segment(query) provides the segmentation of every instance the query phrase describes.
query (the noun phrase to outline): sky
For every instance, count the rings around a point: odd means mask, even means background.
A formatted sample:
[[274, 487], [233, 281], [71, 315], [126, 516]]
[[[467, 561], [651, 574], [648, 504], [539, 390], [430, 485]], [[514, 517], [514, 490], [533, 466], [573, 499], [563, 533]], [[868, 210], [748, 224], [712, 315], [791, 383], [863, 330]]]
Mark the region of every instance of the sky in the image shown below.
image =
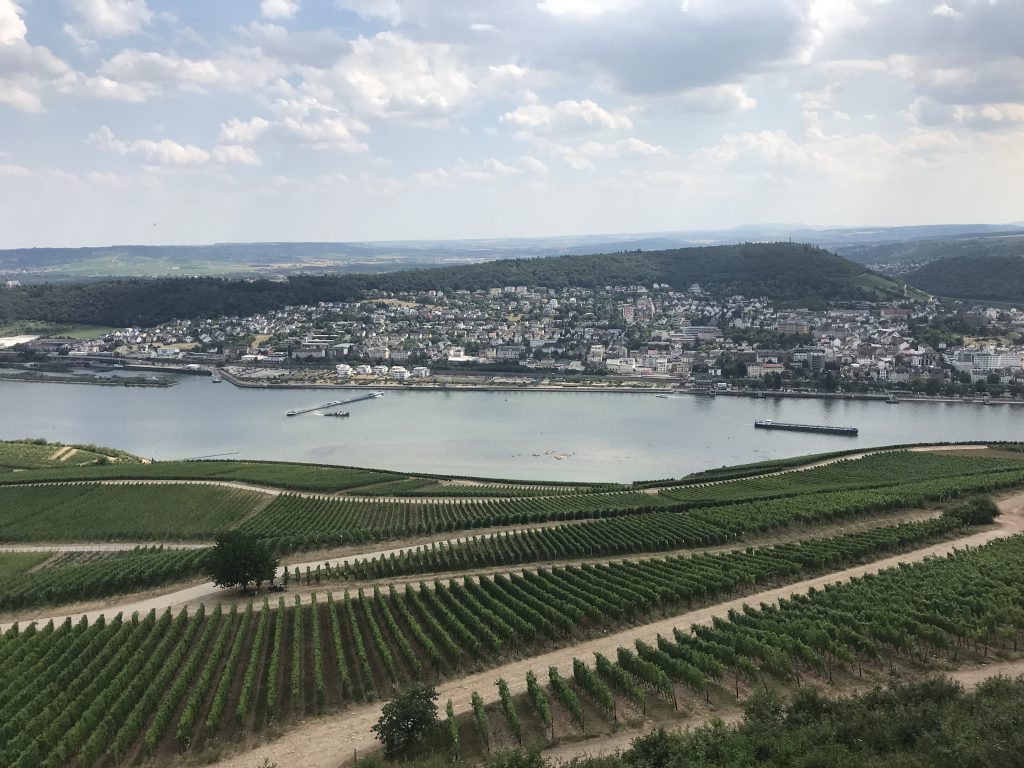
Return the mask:
[[680, 230], [764, 223], [846, 226], [1022, 221], [1024, 211], [1024, 0], [269, 0], [0, 0], [0, 247], [168, 243], [438, 239]]

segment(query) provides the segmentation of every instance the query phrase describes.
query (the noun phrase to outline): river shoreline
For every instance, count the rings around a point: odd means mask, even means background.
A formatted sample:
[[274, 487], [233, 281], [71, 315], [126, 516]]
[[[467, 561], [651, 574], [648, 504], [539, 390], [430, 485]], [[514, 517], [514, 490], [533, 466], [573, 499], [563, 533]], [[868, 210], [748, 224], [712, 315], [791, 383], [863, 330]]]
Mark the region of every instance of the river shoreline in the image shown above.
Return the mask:
[[1004, 405], [1024, 405], [1024, 400], [991, 399], [985, 402], [971, 398], [955, 398], [930, 396], [912, 397], [897, 397], [893, 403], [889, 395], [853, 393], [799, 392], [771, 390], [759, 391], [737, 390], [715, 390], [713, 394], [706, 390], [669, 386], [636, 387], [550, 384], [507, 385], [491, 384], [457, 384], [429, 383], [405, 384], [374, 382], [354, 384], [294, 383], [253, 382], [241, 379], [222, 369], [217, 369], [223, 379], [237, 387], [245, 389], [308, 390], [337, 391], [376, 389], [395, 392], [507, 392], [604, 393], [664, 396], [727, 397], [743, 397], [755, 399], [818, 399], [848, 401], [853, 400], [878, 402], [891, 404], [908, 403], [942, 403]]

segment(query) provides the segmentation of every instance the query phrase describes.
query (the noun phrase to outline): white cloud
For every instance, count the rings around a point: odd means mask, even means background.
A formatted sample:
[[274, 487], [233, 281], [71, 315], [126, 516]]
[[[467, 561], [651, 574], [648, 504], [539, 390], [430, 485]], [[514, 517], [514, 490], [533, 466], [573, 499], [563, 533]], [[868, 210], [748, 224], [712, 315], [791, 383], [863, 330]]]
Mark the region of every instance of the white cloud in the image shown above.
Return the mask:
[[206, 59], [190, 59], [173, 52], [167, 53], [129, 49], [119, 52], [99, 67], [102, 74], [116, 81], [132, 85], [152, 95], [171, 88], [200, 93], [209, 88], [237, 92], [256, 91], [287, 72], [285, 65], [264, 55], [260, 49], [235, 47]]
[[931, 12], [933, 15], [950, 18], [957, 18], [963, 15], [962, 14], [947, 4], [943, 3], [934, 7]]
[[340, 60], [334, 67], [328, 82], [338, 91], [353, 102], [360, 112], [378, 116], [397, 116], [428, 119], [443, 119], [462, 107], [469, 101], [475, 90], [474, 82], [452, 47], [446, 44], [418, 43], [393, 32], [382, 32], [371, 38], [360, 37], [353, 42], [351, 53]]
[[139, 103], [146, 101], [148, 94], [144, 89], [133, 85], [122, 83], [100, 75], [89, 77], [78, 72], [68, 73], [56, 86], [61, 93], [70, 94], [78, 94], [106, 100]]
[[332, 149], [347, 152], [365, 152], [369, 146], [356, 138], [355, 133], [366, 133], [370, 129], [361, 121], [344, 114], [339, 110], [311, 96], [302, 96], [289, 99], [278, 99], [271, 107], [280, 118], [276, 126], [285, 138], [319, 149]]
[[146, 0], [68, 0], [68, 3], [84, 28], [93, 34], [102, 37], [109, 37], [136, 33], [152, 21], [153, 13], [148, 7]]
[[149, 162], [173, 166], [202, 165], [210, 159], [210, 153], [196, 146], [179, 143], [168, 139], [156, 140], [142, 139], [130, 142], [126, 142], [117, 137], [108, 126], [102, 126], [100, 129], [88, 135], [85, 142], [102, 150], [123, 156], [140, 156]]
[[45, 111], [40, 98], [37, 93], [6, 80], [0, 80], [0, 104], [6, 104], [21, 112], [30, 113], [41, 113]]
[[612, 13], [621, 13], [640, 5], [640, 0], [542, 0], [538, 4], [538, 8], [546, 13], [556, 17], [581, 18], [586, 19], [593, 18]]
[[246, 122], [235, 118], [231, 118], [220, 126], [219, 141], [231, 144], [247, 144], [256, 141], [267, 129], [270, 125], [269, 121], [259, 116], [255, 116]]
[[472, 23], [470, 26], [471, 31], [476, 32], [490, 32], [497, 31], [497, 29], [494, 25], [487, 23], [478, 23]]
[[291, 19], [299, 10], [300, 6], [298, 0], [261, 0], [260, 7], [261, 14], [264, 18], [273, 19]]
[[540, 174], [549, 172], [547, 165], [537, 158], [530, 156], [521, 156], [517, 162], [519, 166], [529, 173]]
[[688, 90], [681, 94], [680, 101], [688, 107], [696, 111], [709, 112], [744, 112], [757, 108], [757, 101], [747, 93], [744, 87], [738, 84], [723, 84], [712, 86], [705, 86]]
[[761, 169], [766, 167], [805, 170], [821, 165], [828, 165], [828, 158], [819, 155], [799, 144], [784, 130], [764, 130], [764, 131], [725, 135], [717, 144], [700, 150], [696, 153], [696, 157], [722, 164], [731, 164], [753, 169]]
[[216, 162], [228, 164], [232, 163], [251, 166], [258, 166], [262, 164], [259, 157], [252, 148], [239, 145], [217, 145], [212, 150], [210, 154], [211, 158]]
[[551, 130], [555, 129], [576, 130], [599, 130], [603, 131], [630, 130], [633, 126], [632, 120], [626, 114], [609, 112], [591, 100], [562, 100], [551, 106], [538, 103], [523, 105], [501, 116], [500, 120], [521, 127], [536, 130]]
[[418, 184], [437, 185], [453, 182], [464, 182], [471, 183], [492, 182], [505, 178], [522, 176], [525, 172], [538, 173], [546, 171], [544, 164], [532, 157], [524, 157], [514, 166], [493, 158], [484, 161], [473, 163], [460, 159], [452, 168], [438, 168], [427, 172], [414, 174], [413, 178]]
[[335, 0], [335, 4], [338, 8], [354, 12], [365, 18], [385, 20], [392, 24], [397, 25], [403, 20], [402, 8], [399, 0]]
[[27, 32], [26, 26], [20, 15], [20, 8], [11, 0], [0, 0], [0, 44], [10, 43], [14, 41], [24, 40]]
[[658, 145], [653, 145], [637, 138], [632, 137], [613, 142], [586, 141], [578, 147], [580, 153], [589, 157], [617, 158], [629, 155], [648, 157], [661, 157], [668, 156], [669, 152], [665, 147]]
[[0, 176], [29, 176], [31, 172], [29, 169], [22, 166], [11, 164], [0, 164]]
[[30, 45], [26, 40], [27, 28], [21, 16], [21, 8], [10, 0], [0, 0], [0, 104], [5, 104], [20, 112], [40, 114], [46, 111], [42, 101], [42, 94], [62, 78], [68, 77], [72, 70], [65, 62], [53, 54], [47, 47]]

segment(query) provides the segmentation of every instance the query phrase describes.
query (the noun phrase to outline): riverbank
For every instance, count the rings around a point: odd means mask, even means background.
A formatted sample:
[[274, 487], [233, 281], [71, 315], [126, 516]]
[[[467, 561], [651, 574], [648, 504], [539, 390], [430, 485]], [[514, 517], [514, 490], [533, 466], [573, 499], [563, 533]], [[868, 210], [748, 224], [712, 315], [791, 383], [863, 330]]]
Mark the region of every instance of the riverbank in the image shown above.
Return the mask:
[[172, 379], [154, 379], [143, 377], [102, 377], [89, 374], [51, 375], [27, 371], [20, 373], [0, 373], [0, 380], [28, 383], [47, 383], [131, 387], [170, 388], [178, 383]]
[[298, 382], [260, 382], [244, 380], [225, 369], [217, 369], [223, 379], [240, 388], [253, 389], [304, 390], [358, 390], [375, 389], [398, 392], [425, 391], [508, 392], [609, 393], [651, 395], [666, 397], [676, 396], [717, 397], [742, 397], [756, 399], [811, 399], [853, 401], [869, 401], [892, 404], [907, 403], [957, 403], [999, 405], [1024, 405], [1024, 400], [959, 398], [932, 396], [892, 397], [886, 394], [817, 392], [800, 392], [781, 390], [708, 390], [675, 385], [669, 382], [650, 383], [646, 386], [603, 385], [562, 383], [485, 384], [418, 381], [414, 383], [401, 383], [380, 379], [354, 384]]

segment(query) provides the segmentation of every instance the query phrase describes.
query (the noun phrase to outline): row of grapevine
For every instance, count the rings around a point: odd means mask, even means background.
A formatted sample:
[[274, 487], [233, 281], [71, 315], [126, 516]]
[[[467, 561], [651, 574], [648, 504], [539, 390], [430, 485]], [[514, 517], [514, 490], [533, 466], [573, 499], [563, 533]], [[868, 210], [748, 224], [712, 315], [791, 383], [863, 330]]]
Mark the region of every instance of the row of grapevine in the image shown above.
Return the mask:
[[94, 599], [159, 586], [192, 577], [198, 574], [208, 550], [204, 549], [166, 549], [154, 547], [114, 553], [99, 559], [6, 576], [4, 580], [4, 588], [0, 593], [0, 611], [10, 611], [39, 606]]
[[[4, 475], [0, 480], [0, 541], [128, 541], [210, 539], [220, 531], [237, 525], [254, 509], [263, 496], [258, 492], [193, 484], [111, 484], [79, 483], [42, 486], [8, 486], [1, 483], [10, 476]], [[14, 473], [16, 479], [33, 473]]]
[[[713, 619], [710, 625], [694, 625], [689, 631], [676, 628], [671, 639], [659, 635], [655, 646], [636, 639], [635, 650], [618, 647], [616, 663], [596, 652], [594, 671], [579, 659], [573, 659], [573, 678], [577, 689], [614, 719], [616, 694], [643, 708], [645, 688], [678, 706], [677, 697], [683, 689], [708, 700], [708, 688], [714, 684], [733, 692], [725, 673], [731, 668], [739, 678], [760, 686], [769, 675], [798, 685], [809, 676], [830, 681], [839, 667], [851, 676], [862, 675], [865, 665], [892, 666], [897, 658], [911, 667], [930, 668], [937, 654], [954, 663], [970, 652], [978, 660], [995, 648], [1018, 651], [1024, 634], [1024, 536], [1015, 536], [977, 548], [886, 570], [757, 608], [750, 606]], [[555, 698], [582, 728], [582, 708], [578, 696], [554, 666], [548, 671]], [[527, 697], [547, 703], [532, 672], [527, 673]]]
[[1021, 460], [956, 454], [906, 451], [894, 451], [853, 459], [842, 459], [831, 464], [801, 471], [705, 486], [685, 486], [661, 490], [660, 495], [664, 498], [691, 506], [734, 503], [745, 500], [777, 498], [811, 493], [886, 487], [932, 480], [1021, 470]]
[[[137, 681], [165, 680], [166, 672], [153, 659], [176, 658], [182, 675], [157, 690], [163, 695], [129, 711], [125, 723], [137, 731], [143, 754], [152, 754], [171, 741], [186, 750], [200, 734], [208, 738], [252, 722], [257, 729], [270, 719], [316, 710], [321, 696], [328, 707], [384, 691], [396, 677], [406, 682], [417, 675], [412, 658], [432, 659], [440, 672], [496, 659], [516, 648], [530, 653], [541, 644], [562, 644], [570, 630], [613, 628], [657, 609], [672, 609], [846, 565], [949, 535], [948, 521], [934, 520], [746, 551], [550, 569], [530, 573], [473, 578], [353, 597], [346, 593], [343, 606], [328, 599], [292, 608], [263, 606], [256, 616], [253, 606], [210, 615], [148, 616], [140, 620], [33, 626], [0, 636], [0, 657], [10, 671], [0, 685], [0, 764], [43, 764], [49, 754], [77, 755], [106, 716], [106, 709], [86, 734], [62, 717], [64, 713], [83, 714], [94, 701], [119, 714], [128, 701], [116, 702]], [[664, 640], [633, 655], [639, 663], [689, 672], [693, 689], [702, 687], [692, 669], [711, 681], [721, 680], [724, 669], [746, 672], [739, 659], [724, 658], [712, 647], [673, 649]], [[794, 650], [799, 665], [807, 665], [805, 647], [818, 647], [808, 640], [777, 652], [764, 649], [758, 665], [768, 660], [781, 675], [792, 669]], [[122, 737], [96, 738], [88, 756], [131, 753], [127, 730]], [[596, 674], [612, 689], [643, 700], [604, 670], [599, 659]], [[484, 626], [501, 641], [496, 654], [484, 643]], [[255, 701], [265, 702], [265, 717], [253, 718]], [[265, 678], [252, 666], [267, 657]], [[131, 669], [132, 677], [114, 685], [122, 671]], [[384, 664], [385, 651], [392, 656], [394, 674]], [[185, 654], [185, 637], [191, 637], [194, 647]], [[529, 633], [514, 614], [535, 628]]]
[[577, 520], [638, 514], [667, 506], [669, 502], [656, 496], [635, 491], [617, 491], [605, 493], [563, 494], [535, 498], [410, 501], [370, 501], [332, 497], [313, 497], [283, 494], [240, 527], [258, 537], [276, 540], [282, 550], [371, 541], [440, 532], [552, 520]]
[[675, 512], [651, 512], [630, 517], [481, 536], [420, 546], [387, 556], [351, 561], [341, 569], [340, 577], [364, 580], [434, 572], [458, 571], [540, 561], [608, 556], [708, 546], [730, 542], [795, 525], [814, 525], [920, 506], [975, 492], [989, 492], [1024, 484], [1024, 472], [1001, 472], [907, 484], [891, 488], [822, 493]]

